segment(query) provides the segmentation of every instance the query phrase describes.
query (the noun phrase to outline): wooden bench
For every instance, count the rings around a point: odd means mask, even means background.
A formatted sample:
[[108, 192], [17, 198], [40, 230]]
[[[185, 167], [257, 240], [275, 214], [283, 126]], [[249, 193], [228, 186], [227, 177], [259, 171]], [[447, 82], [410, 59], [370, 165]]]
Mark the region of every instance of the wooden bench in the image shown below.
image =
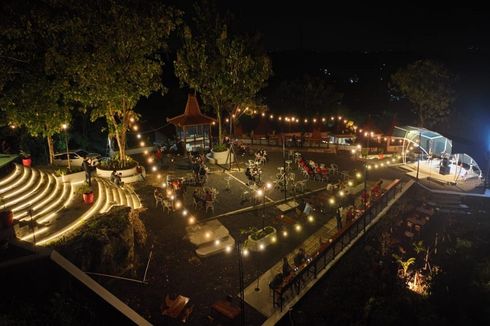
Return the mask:
[[231, 320], [235, 319], [241, 313], [241, 309], [240, 308], [233, 305], [230, 301], [224, 300], [217, 300], [211, 307], [212, 309], [221, 315]]

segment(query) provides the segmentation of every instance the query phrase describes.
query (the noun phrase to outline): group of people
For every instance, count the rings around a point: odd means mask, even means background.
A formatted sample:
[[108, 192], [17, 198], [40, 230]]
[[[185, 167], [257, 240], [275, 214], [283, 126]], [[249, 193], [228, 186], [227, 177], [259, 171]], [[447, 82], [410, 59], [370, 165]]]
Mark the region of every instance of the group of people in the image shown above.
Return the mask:
[[123, 185], [122, 178], [122, 173], [120, 172], [118, 173], [116, 169], [114, 169], [111, 174], [111, 175], [110, 179], [112, 183], [113, 183], [117, 186], [121, 186]]
[[255, 161], [260, 164], [264, 164], [268, 162], [268, 155], [266, 150], [264, 149], [259, 149], [255, 154]]
[[260, 182], [262, 171], [260, 168], [257, 164], [248, 165], [245, 171], [245, 175], [247, 178], [249, 184], [251, 185], [255, 184], [260, 183]]
[[196, 184], [203, 185], [206, 183], [207, 179], [208, 168], [205, 164], [205, 156], [202, 154], [200, 154], [196, 156], [191, 155], [190, 157], [194, 179]]

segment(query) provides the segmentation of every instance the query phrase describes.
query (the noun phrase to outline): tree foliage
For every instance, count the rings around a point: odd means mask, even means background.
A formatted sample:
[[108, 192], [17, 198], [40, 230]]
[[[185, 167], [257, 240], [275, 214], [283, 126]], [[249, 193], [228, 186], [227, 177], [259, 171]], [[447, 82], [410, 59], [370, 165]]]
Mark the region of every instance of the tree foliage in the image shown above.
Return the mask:
[[126, 133], [129, 128], [131, 120], [137, 120], [139, 116], [134, 111], [134, 107], [141, 97], [147, 97], [153, 92], [159, 92], [163, 94], [166, 90], [162, 83], [162, 69], [164, 65], [164, 49], [172, 32], [180, 22], [180, 13], [155, 1], [136, 0], [124, 2], [106, 0], [81, 6], [81, 12], [85, 13], [80, 30], [80, 42], [64, 60], [72, 61], [70, 74], [73, 78], [76, 92], [72, 94], [74, 99], [81, 102], [86, 107], [91, 108], [91, 119], [105, 118], [109, 128], [109, 133], [116, 138], [119, 146], [119, 158], [125, 160]]
[[185, 27], [183, 35], [183, 46], [178, 50], [176, 59], [174, 63], [176, 75], [182, 83], [199, 92], [205, 103], [213, 108], [218, 119], [219, 144], [222, 144], [222, 111], [252, 100], [260, 89], [264, 86], [271, 73], [271, 65], [268, 56], [261, 51], [257, 43], [257, 39], [245, 37], [230, 33], [229, 25], [214, 9], [196, 7], [196, 19], [193, 27]]
[[447, 69], [441, 64], [428, 60], [419, 60], [399, 70], [391, 76], [391, 86], [405, 96], [413, 106], [413, 111], [417, 116], [419, 125], [425, 127], [431, 127], [445, 120], [448, 116], [450, 112], [450, 107], [454, 100], [454, 90], [453, 88], [454, 78]]
[[131, 120], [139, 117], [133, 110], [138, 100], [154, 91], [164, 92], [162, 81], [163, 51], [166, 47], [169, 36], [180, 20], [180, 13], [156, 1], [131, 0], [122, 2], [113, 0], [90, 2], [48, 0], [40, 2], [30, 1], [26, 4], [9, 0], [1, 5], [5, 18], [2, 24], [2, 48], [0, 54], [6, 75], [1, 78], [0, 85], [5, 90], [2, 99], [2, 109], [7, 111], [10, 120], [26, 126], [32, 135], [41, 134], [48, 138], [60, 130], [61, 124], [69, 118], [69, 108], [80, 107], [90, 110], [92, 120], [102, 117], [106, 119], [110, 134], [116, 137], [119, 147], [121, 160], [125, 159], [126, 134]]
[[323, 115], [337, 114], [337, 111], [343, 98], [343, 94], [335, 90], [335, 86], [320, 77], [308, 75], [305, 75], [301, 78], [290, 80], [285, 80], [278, 85], [274, 92], [274, 106], [279, 107], [281, 112], [285, 111], [290, 112], [303, 112], [304, 114]]
[[50, 72], [49, 67], [51, 63], [50, 54], [62, 48], [64, 43], [64, 31], [70, 23], [63, 11], [57, 15], [53, 14], [59, 9], [55, 1], [45, 3], [33, 2], [28, 5], [13, 1], [6, 1], [1, 4], [2, 12], [2, 18], [0, 24], [0, 65], [2, 69], [0, 101], [0, 107], [5, 113], [7, 123], [25, 127], [29, 134], [33, 136], [41, 136], [47, 139], [49, 151], [50, 162], [52, 162], [54, 153], [52, 136], [62, 130], [62, 124], [70, 121], [70, 108], [67, 104], [64, 95], [67, 91], [68, 86], [64, 75]]

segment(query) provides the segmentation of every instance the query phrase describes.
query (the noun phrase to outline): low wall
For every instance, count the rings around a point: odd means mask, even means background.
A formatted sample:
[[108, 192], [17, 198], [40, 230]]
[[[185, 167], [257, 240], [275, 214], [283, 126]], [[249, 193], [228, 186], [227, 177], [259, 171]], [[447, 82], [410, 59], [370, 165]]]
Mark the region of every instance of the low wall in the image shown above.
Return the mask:
[[[132, 183], [136, 182], [141, 181], [146, 177], [146, 171], [142, 166], [142, 172], [141, 174], [137, 172], [136, 167], [132, 167], [134, 168], [117, 170], [116, 169], [117, 173], [122, 173], [121, 181], [124, 183]], [[104, 170], [97, 168], [96, 171], [96, 175], [99, 177], [109, 179], [111, 178], [112, 170]]]

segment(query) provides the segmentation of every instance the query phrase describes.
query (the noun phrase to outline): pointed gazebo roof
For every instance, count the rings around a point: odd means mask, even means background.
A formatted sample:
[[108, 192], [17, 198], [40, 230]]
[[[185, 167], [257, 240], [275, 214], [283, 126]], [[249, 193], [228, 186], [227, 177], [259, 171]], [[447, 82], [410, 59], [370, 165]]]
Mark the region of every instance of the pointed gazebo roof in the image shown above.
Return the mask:
[[184, 113], [180, 115], [176, 116], [172, 118], [167, 118], [167, 122], [181, 128], [188, 126], [209, 125], [217, 121], [212, 118], [201, 113], [197, 99], [195, 95], [189, 94], [187, 102]]

